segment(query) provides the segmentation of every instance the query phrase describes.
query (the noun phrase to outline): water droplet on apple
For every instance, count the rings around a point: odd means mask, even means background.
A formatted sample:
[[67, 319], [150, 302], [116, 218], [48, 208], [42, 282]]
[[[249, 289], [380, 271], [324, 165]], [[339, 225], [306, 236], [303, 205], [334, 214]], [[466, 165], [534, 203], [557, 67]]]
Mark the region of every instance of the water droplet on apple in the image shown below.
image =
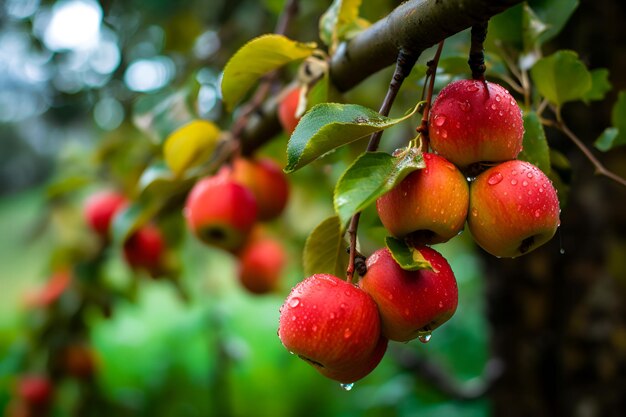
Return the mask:
[[318, 330], [318, 326], [317, 325], [313, 325], [312, 327], [312, 331], [315, 332]]
[[539, 192], [542, 193], [544, 192], [544, 188], [542, 186], [540, 189], [539, 187]]
[[354, 387], [354, 383], [341, 383], [340, 385], [342, 389], [344, 389], [346, 391], [350, 391]]
[[538, 208], [537, 210], [535, 210], [534, 214], [536, 218], [539, 218], [541, 214], [541, 212]]
[[510, 183], [512, 184], [510, 185], [515, 185], [517, 184], [517, 180], [516, 179], [512, 179]]
[[487, 182], [488, 182], [489, 185], [495, 185], [501, 182], [503, 178], [503, 175], [499, 172], [495, 172], [489, 177]]
[[511, 99], [510, 101], [510, 105], [516, 105], [516, 103], [514, 99]]
[[431, 339], [432, 335], [430, 332], [426, 332], [424, 333], [420, 333], [422, 334], [418, 335], [418, 340], [423, 343], [428, 343]]
[[473, 83], [469, 85], [468, 85], [466, 89], [470, 92], [475, 92], [479, 90], [479, 87], [475, 84], [477, 83]]
[[519, 173], [515, 170], [512, 170], [511, 174], [513, 175], [517, 175]]
[[499, 116], [503, 116], [505, 114], [501, 111], [498, 112]]
[[345, 303], [341, 303], [340, 306], [340, 308], [345, 309], [347, 308], [347, 304]]
[[465, 112], [469, 112], [471, 108], [471, 104], [467, 101], [462, 101], [464, 102], [459, 101], [458, 103], [461, 110]]
[[442, 139], [443, 137], [444, 139], [447, 138], [448, 134], [447, 136], [447, 131], [444, 129], [442, 129], [441, 132]]
[[331, 312], [330, 317], [330, 319], [335, 319], [336, 316], [334, 312]]
[[442, 115], [439, 115], [435, 117], [434, 122], [435, 126], [441, 127], [442, 126], [443, 126], [446, 120], [446, 117]]
[[496, 104], [494, 103], [492, 103], [490, 107], [491, 107], [492, 110], [496, 110]]
[[351, 329], [350, 328], [346, 328], [344, 331], [344, 339], [349, 339], [351, 337], [352, 333]]
[[528, 181], [524, 180], [522, 183], [523, 186], [527, 186], [528, 185]]
[[290, 307], [295, 308], [299, 306], [300, 304], [300, 299], [296, 297], [290, 299], [288, 303], [288, 304]]

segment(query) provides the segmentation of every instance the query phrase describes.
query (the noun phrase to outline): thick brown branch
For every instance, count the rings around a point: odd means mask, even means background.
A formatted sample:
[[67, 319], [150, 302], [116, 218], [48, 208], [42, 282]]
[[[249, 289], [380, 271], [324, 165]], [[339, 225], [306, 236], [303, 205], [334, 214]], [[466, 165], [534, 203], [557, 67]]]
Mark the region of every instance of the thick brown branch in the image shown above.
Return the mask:
[[[469, 0], [461, 2], [457, 0], [408, 0], [392, 11], [388, 16], [369, 27], [347, 43], [342, 44], [330, 62], [330, 75], [332, 83], [341, 91], [349, 90], [371, 75], [394, 63], [399, 51], [403, 50], [415, 56], [419, 56], [421, 52], [454, 34], [488, 19], [512, 6], [521, 2], [521, 0]], [[276, 110], [275, 103], [269, 103], [258, 116], [252, 117], [242, 134], [243, 153], [250, 153], [279, 132], [281, 127], [276, 120]]]

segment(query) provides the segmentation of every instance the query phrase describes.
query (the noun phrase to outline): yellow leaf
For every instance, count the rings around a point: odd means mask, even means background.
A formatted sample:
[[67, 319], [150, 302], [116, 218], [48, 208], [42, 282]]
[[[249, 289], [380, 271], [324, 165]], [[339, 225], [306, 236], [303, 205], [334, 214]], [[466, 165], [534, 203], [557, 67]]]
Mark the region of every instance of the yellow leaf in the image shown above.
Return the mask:
[[172, 172], [178, 177], [189, 168], [199, 165], [211, 156], [215, 149], [219, 140], [220, 130], [216, 125], [208, 121], [202, 120], [194, 120], [178, 129], [169, 135], [165, 142], [163, 150], [165, 161]]

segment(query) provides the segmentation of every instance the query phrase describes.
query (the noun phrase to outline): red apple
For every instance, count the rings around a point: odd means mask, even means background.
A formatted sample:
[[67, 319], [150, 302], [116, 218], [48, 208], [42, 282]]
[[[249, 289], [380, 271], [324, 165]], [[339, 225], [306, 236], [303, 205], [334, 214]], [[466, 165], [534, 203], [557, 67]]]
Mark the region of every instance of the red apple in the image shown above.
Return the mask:
[[446, 259], [433, 249], [424, 246], [415, 248], [433, 267], [433, 271], [429, 270], [406, 271], [402, 269], [392, 257], [388, 249], [384, 248], [373, 253], [366, 261], [367, 272], [360, 282], [360, 287], [372, 297], [378, 306], [382, 322], [382, 334], [390, 340], [405, 342], [420, 336], [425, 336], [450, 319], [456, 310], [458, 302], [458, 290], [455, 277]]
[[325, 376], [343, 383], [352, 383], [366, 375], [373, 370], [382, 357], [386, 348], [386, 340], [381, 342], [380, 319], [376, 305], [369, 295], [357, 287], [332, 275], [326, 274], [314, 274], [294, 287], [281, 308], [278, 333], [280, 340], [287, 349], [304, 360]]
[[470, 185], [470, 208], [468, 218], [469, 229], [477, 244], [492, 255], [500, 257], [517, 257], [533, 250], [553, 237], [560, 223], [559, 217], [560, 211], [557, 193], [550, 180], [540, 169], [528, 162], [513, 160], [498, 165], [482, 173]]
[[250, 159], [239, 158], [234, 161], [231, 177], [237, 182], [251, 190], [255, 197], [258, 205], [258, 216], [259, 220], [264, 221], [270, 220], [275, 218], [281, 214], [287, 204], [289, 192], [289, 184], [285, 175], [280, 167], [275, 162], [268, 158]]
[[220, 174], [202, 179], [196, 183], [188, 196], [184, 212], [189, 228], [199, 239], [208, 244], [230, 251], [237, 251], [243, 246], [249, 233], [257, 220], [258, 214], [258, 206], [252, 191], [231, 179], [226, 173]]
[[299, 121], [300, 117], [296, 116], [300, 98], [301, 91], [301, 87], [295, 87], [287, 92], [279, 104], [278, 109], [278, 119], [285, 132], [290, 135], [292, 134]]
[[376, 204], [379, 216], [386, 229], [394, 236], [400, 238], [407, 238], [415, 245], [441, 243], [447, 241], [458, 234], [464, 226], [469, 202], [469, 190], [467, 182], [462, 173], [451, 163], [442, 157], [434, 154], [427, 153], [423, 155], [426, 163], [425, 168], [411, 173], [393, 189], [378, 199]]
[[21, 377], [18, 383], [17, 390], [18, 396], [24, 400], [28, 404], [36, 406], [46, 406], [51, 402], [53, 390], [51, 381], [46, 376], [38, 375], [26, 375]]
[[143, 226], [133, 233], [124, 244], [123, 249], [124, 256], [128, 264], [133, 268], [144, 269], [153, 274], [158, 272], [162, 265], [163, 255], [165, 248], [164, 240], [160, 230], [152, 224], [148, 224]]
[[431, 148], [462, 169], [477, 162], [496, 162], [510, 160], [516, 158], [522, 148], [522, 140], [524, 131], [521, 111], [517, 103], [507, 90], [498, 84], [476, 80], [461, 80], [450, 83], [442, 89], [434, 102], [430, 113], [429, 130]]
[[108, 190], [104, 190], [92, 195], [86, 200], [84, 208], [84, 214], [87, 224], [97, 233], [103, 237], [107, 237], [109, 232], [109, 228], [114, 215], [127, 204], [127, 200], [123, 195], [116, 191]]
[[243, 248], [239, 255], [240, 264], [238, 277], [242, 285], [251, 292], [255, 294], [262, 294], [273, 291], [277, 286], [287, 259], [282, 245], [277, 241], [273, 239], [265, 237], [253, 239]]

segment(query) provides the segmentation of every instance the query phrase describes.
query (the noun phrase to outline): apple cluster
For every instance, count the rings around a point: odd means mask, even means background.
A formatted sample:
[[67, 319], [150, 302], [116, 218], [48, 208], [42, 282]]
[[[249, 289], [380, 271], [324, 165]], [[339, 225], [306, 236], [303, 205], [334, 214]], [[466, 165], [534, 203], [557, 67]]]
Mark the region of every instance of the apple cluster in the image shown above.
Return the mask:
[[[515, 257], [529, 252], [549, 240], [559, 225], [559, 204], [553, 184], [542, 171], [530, 163], [515, 159], [521, 151], [524, 131], [521, 110], [507, 90], [497, 84], [475, 80], [462, 80], [451, 83], [442, 90], [433, 104], [428, 125], [432, 153], [423, 153], [425, 168], [411, 173], [394, 188], [377, 200], [376, 205], [381, 222], [391, 235], [404, 241], [415, 259], [426, 261], [427, 269], [405, 270], [397, 262], [388, 248], [379, 249], [366, 259], [366, 271], [357, 286], [328, 274], [314, 274], [294, 287], [281, 307], [278, 334], [282, 344], [325, 376], [349, 385], [370, 373], [382, 359], [389, 341], [407, 342], [416, 338], [427, 343], [432, 331], [452, 318], [458, 303], [458, 289], [455, 277], [447, 260], [429, 245], [446, 242], [459, 234], [467, 223], [474, 240], [486, 251], [498, 257]], [[491, 166], [468, 182], [464, 173]]]
[[258, 224], [277, 218], [284, 210], [288, 201], [289, 185], [286, 176], [275, 162], [266, 158], [249, 159], [240, 157], [234, 160], [231, 166], [223, 167], [217, 174], [200, 179], [194, 186], [188, 195], [184, 210], [184, 214], [189, 228], [198, 239], [208, 245], [225, 250], [237, 256], [239, 263], [239, 279], [244, 288], [255, 294], [263, 294], [273, 290], [277, 287], [282, 270], [286, 262], [286, 254], [281, 244], [276, 240], [265, 235]]

